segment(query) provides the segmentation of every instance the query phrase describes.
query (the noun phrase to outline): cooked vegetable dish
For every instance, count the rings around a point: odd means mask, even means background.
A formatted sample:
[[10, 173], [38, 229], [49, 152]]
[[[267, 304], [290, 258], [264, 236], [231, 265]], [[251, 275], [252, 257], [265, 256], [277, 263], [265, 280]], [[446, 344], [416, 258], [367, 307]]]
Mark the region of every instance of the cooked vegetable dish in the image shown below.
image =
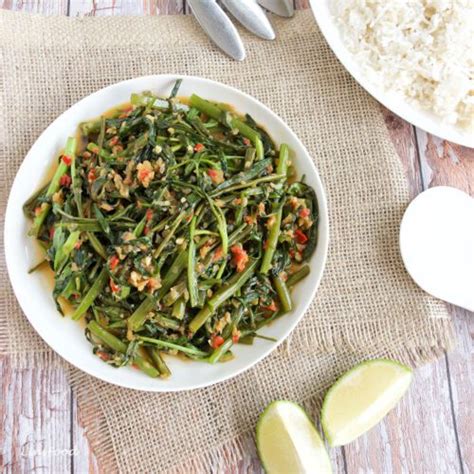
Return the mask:
[[59, 311], [64, 314], [66, 306], [72, 307], [72, 319], [86, 321], [85, 333], [96, 355], [112, 366], [132, 365], [153, 377], [166, 377], [171, 374], [162, 355], [173, 354], [213, 363], [233, 358], [231, 347], [236, 344], [252, 344], [255, 338], [271, 339], [258, 334], [259, 329], [292, 309], [291, 288], [310, 272], [306, 262], [316, 248], [318, 209], [315, 191], [302, 181], [296, 181], [288, 145], [282, 144], [278, 150], [269, 135], [248, 116], [240, 117], [227, 106], [210, 102], [195, 95], [185, 99], [178, 98], [179, 80], [169, 98], [162, 99], [149, 92], [132, 94], [130, 102], [80, 126], [76, 138], [69, 137], [51, 181], [24, 204], [25, 213], [34, 220], [30, 232], [45, 249], [45, 261], [55, 273], [53, 296]]

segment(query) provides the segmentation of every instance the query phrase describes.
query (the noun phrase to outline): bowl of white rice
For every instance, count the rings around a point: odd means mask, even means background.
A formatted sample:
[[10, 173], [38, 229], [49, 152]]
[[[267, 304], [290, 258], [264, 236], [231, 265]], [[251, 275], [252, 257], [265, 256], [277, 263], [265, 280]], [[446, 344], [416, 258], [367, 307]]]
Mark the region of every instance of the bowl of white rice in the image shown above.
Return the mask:
[[395, 113], [414, 125], [447, 140], [470, 147], [474, 147], [474, 0], [309, 0], [320, 29], [336, 56], [354, 78], [376, 99]]

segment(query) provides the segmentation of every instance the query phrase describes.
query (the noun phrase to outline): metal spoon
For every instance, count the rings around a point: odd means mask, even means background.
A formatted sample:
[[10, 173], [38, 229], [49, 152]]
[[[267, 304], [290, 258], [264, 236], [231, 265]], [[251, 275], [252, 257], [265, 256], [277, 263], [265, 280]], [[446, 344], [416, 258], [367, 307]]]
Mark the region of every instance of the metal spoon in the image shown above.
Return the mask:
[[258, 0], [258, 3], [265, 8], [277, 15], [288, 18], [294, 16], [294, 8], [292, 0]]
[[244, 59], [246, 55], [244, 46], [237, 30], [227, 15], [214, 0], [187, 0], [196, 18], [200, 25], [209, 37], [227, 54], [233, 58], [240, 61]]
[[260, 8], [255, 0], [222, 0], [222, 2], [232, 15], [247, 29], [251, 32], [260, 37], [267, 40], [271, 40], [275, 39], [275, 33], [264, 11]]

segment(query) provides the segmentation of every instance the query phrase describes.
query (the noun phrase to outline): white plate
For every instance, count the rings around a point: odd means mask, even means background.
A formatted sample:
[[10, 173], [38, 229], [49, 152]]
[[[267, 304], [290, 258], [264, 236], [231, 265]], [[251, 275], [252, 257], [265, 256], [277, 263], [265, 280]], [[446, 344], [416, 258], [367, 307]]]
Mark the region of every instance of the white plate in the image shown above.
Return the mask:
[[410, 123], [434, 135], [455, 143], [474, 148], [474, 135], [454, 125], [445, 123], [437, 116], [414, 106], [401, 99], [399, 94], [388, 92], [375, 85], [365, 77], [361, 69], [351, 54], [345, 46], [334, 18], [330, 10], [330, 2], [326, 0], [310, 0], [310, 4], [318, 25], [327, 42], [341, 63], [361, 86], [383, 105]]
[[56, 156], [64, 146], [67, 137], [74, 134], [79, 123], [99, 115], [111, 107], [129, 100], [130, 93], [151, 90], [163, 96], [168, 95], [177, 77], [168, 75], [142, 77], [118, 83], [103, 89], [81, 100], [60, 116], [42, 133], [25, 158], [17, 174], [10, 193], [6, 214], [5, 231], [5, 248], [8, 271], [15, 294], [24, 312], [32, 325], [48, 345], [69, 362], [89, 374], [111, 383], [130, 388], [157, 392], [182, 390], [208, 386], [237, 375], [255, 364], [277, 347], [290, 333], [304, 314], [314, 296], [322, 275], [328, 247], [328, 222], [326, 198], [321, 181], [312, 160], [304, 146], [284, 122], [264, 105], [248, 95], [228, 86], [206, 79], [185, 76], [179, 94], [186, 96], [196, 93], [208, 99], [234, 105], [239, 112], [248, 113], [260, 124], [264, 125], [277, 144], [287, 143], [294, 154], [294, 159], [299, 175], [306, 174], [308, 184], [315, 188], [319, 204], [320, 213], [318, 246], [310, 262], [311, 274], [299, 284], [293, 292], [294, 310], [261, 331], [263, 335], [276, 337], [277, 343], [257, 339], [252, 346], [238, 345], [233, 350], [236, 356], [234, 360], [214, 365], [192, 361], [184, 361], [174, 357], [166, 357], [173, 375], [168, 380], [152, 379], [136, 370], [126, 367], [118, 369], [109, 366], [93, 355], [90, 343], [85, 339], [83, 326], [67, 317], [62, 318], [57, 311], [51, 295], [51, 283], [39, 272], [28, 275], [27, 271], [39, 258], [40, 253], [37, 244], [26, 235], [31, 223], [23, 217], [22, 206], [29, 196], [43, 184]]

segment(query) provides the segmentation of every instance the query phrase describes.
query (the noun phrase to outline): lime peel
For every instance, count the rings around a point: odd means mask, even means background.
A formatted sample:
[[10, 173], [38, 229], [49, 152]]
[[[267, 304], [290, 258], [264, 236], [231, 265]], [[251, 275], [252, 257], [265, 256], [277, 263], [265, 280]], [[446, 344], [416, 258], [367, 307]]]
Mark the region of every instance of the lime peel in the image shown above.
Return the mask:
[[314, 425], [304, 410], [294, 402], [283, 400], [270, 403], [260, 416], [256, 430], [257, 449], [263, 466], [267, 474], [307, 474], [315, 472], [322, 474], [328, 474], [332, 472], [329, 458], [324, 443]]
[[343, 375], [328, 391], [323, 402], [321, 422], [327, 440], [332, 447], [346, 445], [375, 426], [395, 406], [405, 393], [410, 385], [413, 377], [412, 369], [396, 361], [385, 359], [376, 359], [364, 362], [354, 367]]

